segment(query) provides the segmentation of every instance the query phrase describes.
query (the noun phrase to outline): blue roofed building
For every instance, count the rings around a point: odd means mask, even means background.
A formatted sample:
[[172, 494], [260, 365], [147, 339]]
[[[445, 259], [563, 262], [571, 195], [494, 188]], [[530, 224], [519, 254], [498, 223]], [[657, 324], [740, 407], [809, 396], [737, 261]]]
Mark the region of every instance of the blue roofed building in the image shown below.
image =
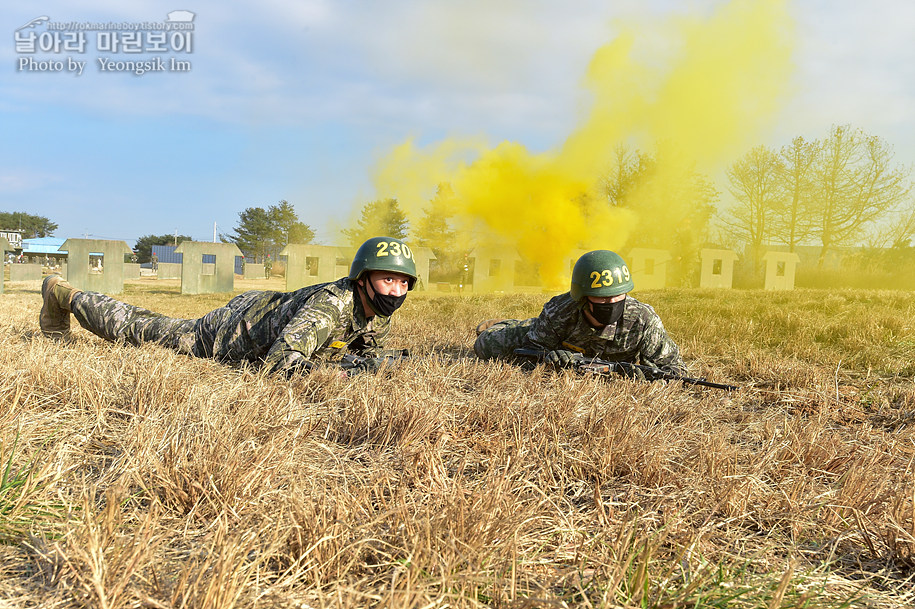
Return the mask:
[[[50, 237], [22, 239], [22, 254], [28, 261], [37, 262], [42, 262], [54, 260], [59, 263], [64, 261], [68, 255], [68, 251], [59, 249], [66, 242], [66, 238]], [[98, 257], [103, 257], [102, 252], [91, 252], [89, 256]]]
[[64, 256], [68, 253], [59, 251], [60, 246], [67, 240], [63, 238], [51, 237], [42, 237], [44, 238], [22, 239], [22, 253], [27, 256], [47, 255]]

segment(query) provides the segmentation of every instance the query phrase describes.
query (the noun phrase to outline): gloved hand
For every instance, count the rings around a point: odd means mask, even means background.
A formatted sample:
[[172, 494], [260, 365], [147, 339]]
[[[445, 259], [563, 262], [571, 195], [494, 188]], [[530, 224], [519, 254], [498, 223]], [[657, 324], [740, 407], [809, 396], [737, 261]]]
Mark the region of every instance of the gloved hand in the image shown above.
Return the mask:
[[363, 373], [376, 373], [383, 366], [385, 362], [384, 358], [379, 358], [367, 357], [365, 358], [361, 358], [351, 367], [346, 369], [346, 373], [349, 378]]
[[583, 358], [581, 354], [566, 350], [552, 350], [547, 353], [544, 358], [545, 362], [557, 368], [566, 368], [573, 367], [582, 361]]
[[631, 379], [641, 381], [646, 381], [647, 378], [643, 370], [640, 368], [633, 366], [626, 371], [626, 376]]

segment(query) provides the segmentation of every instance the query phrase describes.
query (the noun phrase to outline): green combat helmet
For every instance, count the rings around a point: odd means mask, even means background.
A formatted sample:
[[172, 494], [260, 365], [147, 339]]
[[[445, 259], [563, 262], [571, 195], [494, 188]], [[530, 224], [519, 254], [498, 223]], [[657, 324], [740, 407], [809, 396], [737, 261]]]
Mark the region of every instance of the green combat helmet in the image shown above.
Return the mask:
[[391, 271], [409, 276], [409, 289], [413, 290], [417, 277], [417, 273], [412, 251], [402, 240], [390, 237], [375, 237], [367, 240], [359, 248], [354, 256], [349, 275], [349, 280], [357, 281], [364, 273], [372, 271]]
[[631, 274], [625, 262], [617, 253], [607, 250], [596, 250], [583, 254], [575, 264], [572, 273], [570, 294], [574, 300], [578, 301], [587, 296], [602, 297], [611, 297], [630, 292], [634, 287]]

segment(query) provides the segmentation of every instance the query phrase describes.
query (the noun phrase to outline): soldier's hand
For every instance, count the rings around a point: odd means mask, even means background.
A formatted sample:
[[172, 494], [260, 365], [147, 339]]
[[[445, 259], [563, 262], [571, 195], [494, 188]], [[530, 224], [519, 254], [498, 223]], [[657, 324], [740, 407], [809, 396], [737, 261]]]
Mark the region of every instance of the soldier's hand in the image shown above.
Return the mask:
[[647, 378], [644, 372], [641, 368], [633, 366], [628, 371], [626, 375], [630, 378], [634, 380], [642, 381], [646, 381]]
[[574, 367], [582, 361], [582, 356], [581, 354], [566, 350], [552, 350], [547, 353], [544, 358], [545, 362], [559, 368], [565, 368]]

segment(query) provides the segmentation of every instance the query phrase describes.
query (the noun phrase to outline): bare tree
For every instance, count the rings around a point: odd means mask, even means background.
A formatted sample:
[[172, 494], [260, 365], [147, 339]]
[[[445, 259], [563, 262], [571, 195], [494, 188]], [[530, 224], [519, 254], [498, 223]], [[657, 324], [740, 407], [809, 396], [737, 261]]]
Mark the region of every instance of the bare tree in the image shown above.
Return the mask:
[[624, 205], [628, 195], [644, 171], [644, 156], [637, 151], [633, 152], [620, 142], [614, 149], [613, 161], [607, 174], [603, 179], [603, 190], [607, 197], [608, 202], [613, 206], [619, 206]]
[[809, 240], [816, 234], [816, 217], [812, 214], [814, 194], [814, 178], [813, 174], [820, 145], [817, 141], [809, 142], [799, 135], [788, 145], [782, 148], [779, 154], [781, 162], [780, 182], [784, 197], [784, 203], [777, 212], [773, 224], [773, 234], [777, 240], [786, 244], [792, 253], [798, 245]]
[[669, 147], [654, 154], [629, 150], [621, 145], [616, 148], [613, 161], [601, 185], [608, 205], [633, 211], [637, 220], [629, 233], [627, 245], [631, 247], [650, 247], [667, 249], [674, 258], [669, 267], [673, 272], [668, 278], [687, 286], [694, 282], [700, 248], [708, 238], [709, 222], [720, 194], [708, 177], [696, 170], [693, 163], [681, 157]]
[[912, 242], [915, 237], [915, 200], [910, 196], [895, 210], [887, 214], [885, 218], [880, 221], [867, 236], [865, 245], [870, 248], [878, 249], [893, 248], [905, 248], [913, 246]]
[[818, 222], [817, 230], [822, 244], [818, 265], [822, 267], [828, 250], [861, 240], [869, 228], [905, 203], [911, 187], [908, 183], [909, 169], [892, 164], [893, 154], [891, 147], [878, 137], [869, 135], [845, 125], [833, 127], [820, 152], [814, 174], [817, 197], [814, 208]]
[[912, 245], [911, 241], [915, 238], [915, 201], [910, 197], [890, 224], [889, 237], [887, 241], [891, 247], [906, 247]]
[[730, 218], [724, 220], [749, 246], [755, 267], [761, 258], [763, 244], [770, 240], [777, 225], [775, 217], [783, 211], [785, 199], [781, 178], [785, 172], [785, 166], [780, 156], [769, 148], [760, 145], [753, 148], [728, 168], [729, 190], [737, 202], [730, 210]]

